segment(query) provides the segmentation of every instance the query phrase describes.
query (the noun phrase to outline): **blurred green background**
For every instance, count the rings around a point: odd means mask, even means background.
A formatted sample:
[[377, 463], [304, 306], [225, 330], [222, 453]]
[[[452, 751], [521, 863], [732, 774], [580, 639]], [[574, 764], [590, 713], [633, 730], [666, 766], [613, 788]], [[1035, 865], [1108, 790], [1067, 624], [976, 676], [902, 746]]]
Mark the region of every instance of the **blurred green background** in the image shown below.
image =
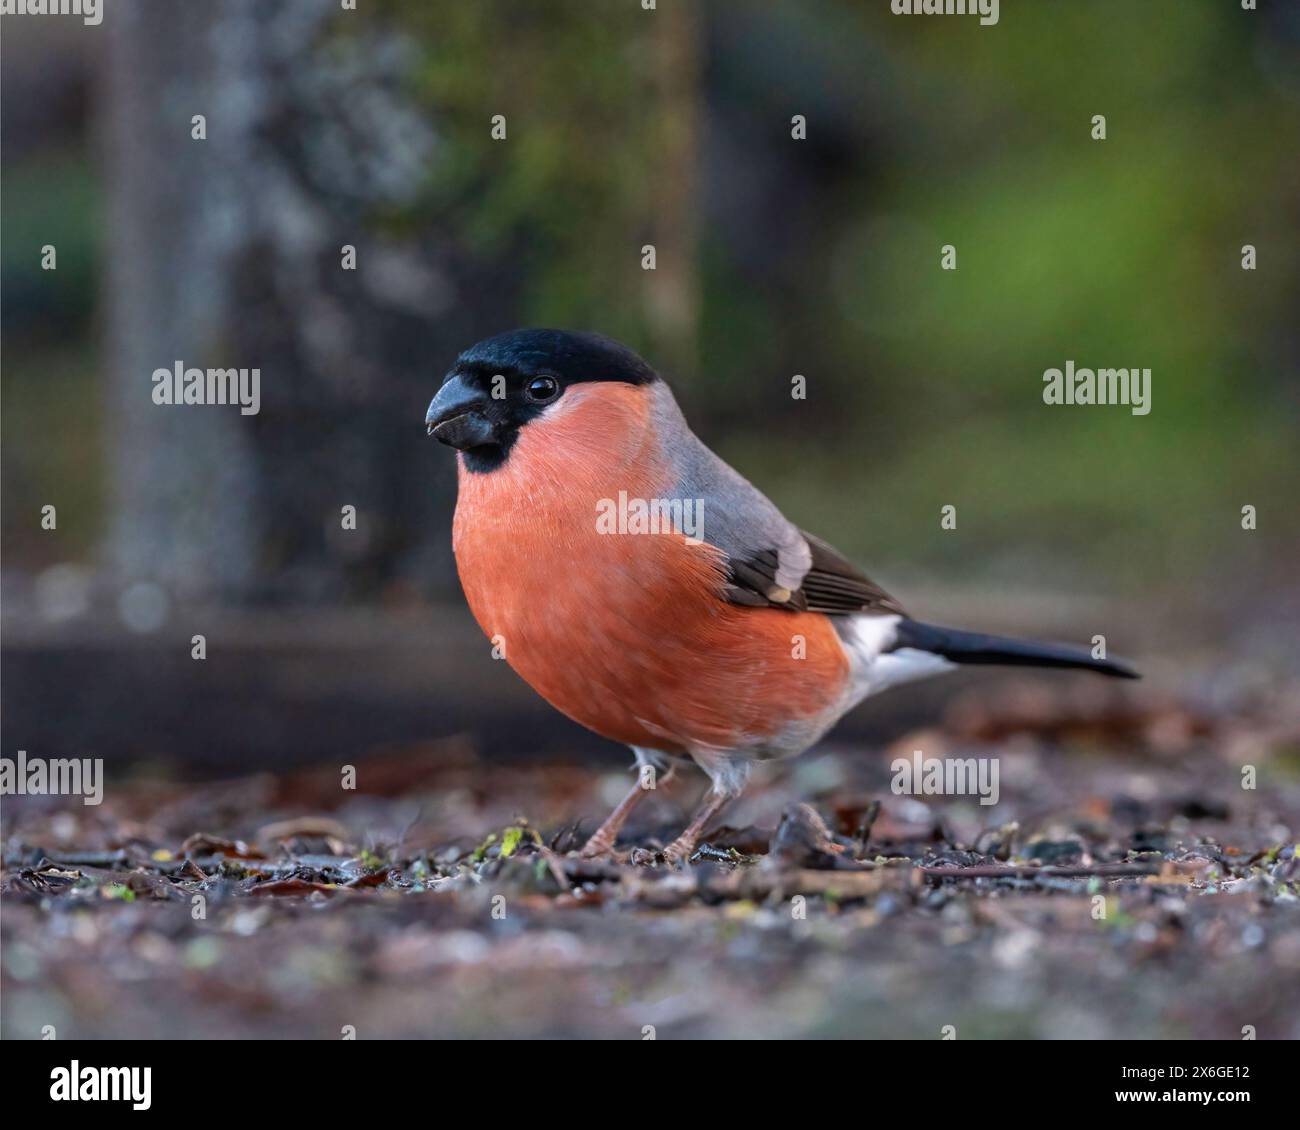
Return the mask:
[[[183, 610], [399, 609], [460, 608], [448, 543], [454, 481], [448, 459], [423, 437], [423, 408], [455, 353], [484, 335], [527, 323], [596, 330], [629, 342], [671, 378], [697, 431], [804, 526], [832, 541], [907, 602], [918, 591], [966, 591], [982, 598], [1091, 594], [1193, 620], [1209, 612], [1265, 622], [1296, 606], [1300, 267], [1295, 239], [1300, 181], [1300, 6], [1263, 0], [1255, 13], [1227, 0], [1003, 0], [996, 27], [973, 18], [892, 16], [887, 0], [686, 3], [363, 0], [353, 12], [330, 0], [184, 5], [142, 0], [111, 7], [99, 28], [65, 18], [6, 18], [3, 49], [4, 539], [8, 640], [41, 641], [98, 618], [105, 633], [190, 635]], [[175, 414], [149, 403], [150, 372], [174, 362], [262, 367], [263, 413], [250, 419], [215, 408]], [[1075, 363], [1152, 369], [1152, 412], [1043, 405], [1042, 372]], [[338, 536], [340, 505], [358, 506], [358, 537]], [[59, 504], [58, 533], [39, 528], [43, 504]], [[58, 247], [58, 271], [40, 270], [42, 245]], [[358, 270], [340, 270], [341, 245], [357, 247]], [[958, 530], [941, 530], [940, 507], [957, 506]], [[189, 137], [194, 113], [207, 116], [207, 141]], [[942, 245], [957, 247], [958, 270], [940, 269]], [[790, 399], [792, 375], [808, 378], [807, 400]], [[1257, 247], [1258, 269], [1241, 270], [1242, 245]], [[1245, 504], [1257, 507], [1259, 530], [1241, 530]], [[1091, 139], [1092, 115], [1106, 115], [1107, 139]], [[807, 140], [791, 139], [794, 114], [807, 117]], [[19, 686], [39, 692], [53, 676], [44, 670]], [[643, 245], [656, 246], [657, 270], [642, 270]]]

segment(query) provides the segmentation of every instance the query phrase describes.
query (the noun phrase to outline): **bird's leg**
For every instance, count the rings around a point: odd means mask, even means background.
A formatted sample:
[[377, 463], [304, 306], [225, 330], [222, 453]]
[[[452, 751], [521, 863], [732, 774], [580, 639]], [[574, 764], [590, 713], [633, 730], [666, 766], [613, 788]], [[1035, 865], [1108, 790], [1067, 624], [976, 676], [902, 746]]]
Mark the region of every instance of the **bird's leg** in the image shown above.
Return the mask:
[[662, 853], [666, 862], [675, 865], [689, 859], [710, 821], [731, 801], [742, 793], [749, 779], [750, 765], [748, 761], [737, 759], [722, 751], [707, 749], [692, 749], [691, 756], [712, 780], [712, 789], [689, 825]]
[[579, 857], [583, 859], [594, 859], [604, 857], [618, 857], [615, 847], [617, 837], [627, 819], [648, 790], [642, 787], [639, 777], [635, 784], [580, 850]]
[[711, 792], [689, 825], [662, 853], [666, 862], [673, 865], [688, 859], [693, 853], [709, 822], [734, 798], [730, 796]]
[[655, 778], [662, 760], [650, 752], [636, 749], [637, 763], [637, 778], [635, 784], [580, 850], [579, 857], [585, 859], [611, 857], [621, 861], [625, 856], [617, 851], [615, 847], [618, 835], [629, 816], [645, 795], [656, 787], [656, 783], [665, 783], [672, 778], [675, 772], [675, 764], [656, 782]]

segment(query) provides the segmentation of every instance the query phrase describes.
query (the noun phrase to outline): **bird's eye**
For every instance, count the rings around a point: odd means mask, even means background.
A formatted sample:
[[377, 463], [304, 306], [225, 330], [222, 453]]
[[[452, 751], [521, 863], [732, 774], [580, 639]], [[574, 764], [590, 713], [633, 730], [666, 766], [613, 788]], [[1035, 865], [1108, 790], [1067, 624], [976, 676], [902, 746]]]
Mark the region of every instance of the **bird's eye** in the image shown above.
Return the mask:
[[532, 401], [541, 403], [552, 400], [558, 393], [560, 389], [559, 383], [555, 378], [548, 376], [541, 376], [533, 379], [526, 387], [526, 395]]

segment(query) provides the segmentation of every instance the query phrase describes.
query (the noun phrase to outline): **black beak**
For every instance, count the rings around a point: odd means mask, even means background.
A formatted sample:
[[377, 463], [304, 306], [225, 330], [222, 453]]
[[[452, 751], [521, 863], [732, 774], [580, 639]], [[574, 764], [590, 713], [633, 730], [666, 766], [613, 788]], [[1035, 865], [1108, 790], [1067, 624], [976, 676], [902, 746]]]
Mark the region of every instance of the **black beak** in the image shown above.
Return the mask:
[[462, 451], [498, 442], [495, 427], [484, 412], [488, 402], [483, 392], [472, 387], [460, 376], [454, 376], [443, 385], [432, 401], [426, 414], [427, 433], [443, 443]]

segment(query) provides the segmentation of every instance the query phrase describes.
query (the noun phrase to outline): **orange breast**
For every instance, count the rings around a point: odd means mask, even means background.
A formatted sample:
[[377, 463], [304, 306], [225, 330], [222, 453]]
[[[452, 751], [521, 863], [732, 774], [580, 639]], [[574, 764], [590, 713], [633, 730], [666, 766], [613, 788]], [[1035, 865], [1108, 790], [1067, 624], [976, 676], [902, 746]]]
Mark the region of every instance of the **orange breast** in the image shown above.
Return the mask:
[[671, 489], [646, 419], [649, 407], [643, 387], [600, 382], [573, 386], [547, 417], [526, 424], [503, 467], [482, 475], [460, 470], [460, 495], [453, 529], [457, 567], [471, 609], [488, 638], [498, 639], [508, 662], [535, 690], [565, 714], [607, 738], [674, 753], [696, 748], [755, 749], [782, 742], [782, 735], [820, 729], [835, 714], [848, 678], [848, 661], [827, 616], [740, 607], [723, 600], [719, 551], [676, 534], [605, 534], [597, 530], [598, 502], [605, 499], [662, 497]]

